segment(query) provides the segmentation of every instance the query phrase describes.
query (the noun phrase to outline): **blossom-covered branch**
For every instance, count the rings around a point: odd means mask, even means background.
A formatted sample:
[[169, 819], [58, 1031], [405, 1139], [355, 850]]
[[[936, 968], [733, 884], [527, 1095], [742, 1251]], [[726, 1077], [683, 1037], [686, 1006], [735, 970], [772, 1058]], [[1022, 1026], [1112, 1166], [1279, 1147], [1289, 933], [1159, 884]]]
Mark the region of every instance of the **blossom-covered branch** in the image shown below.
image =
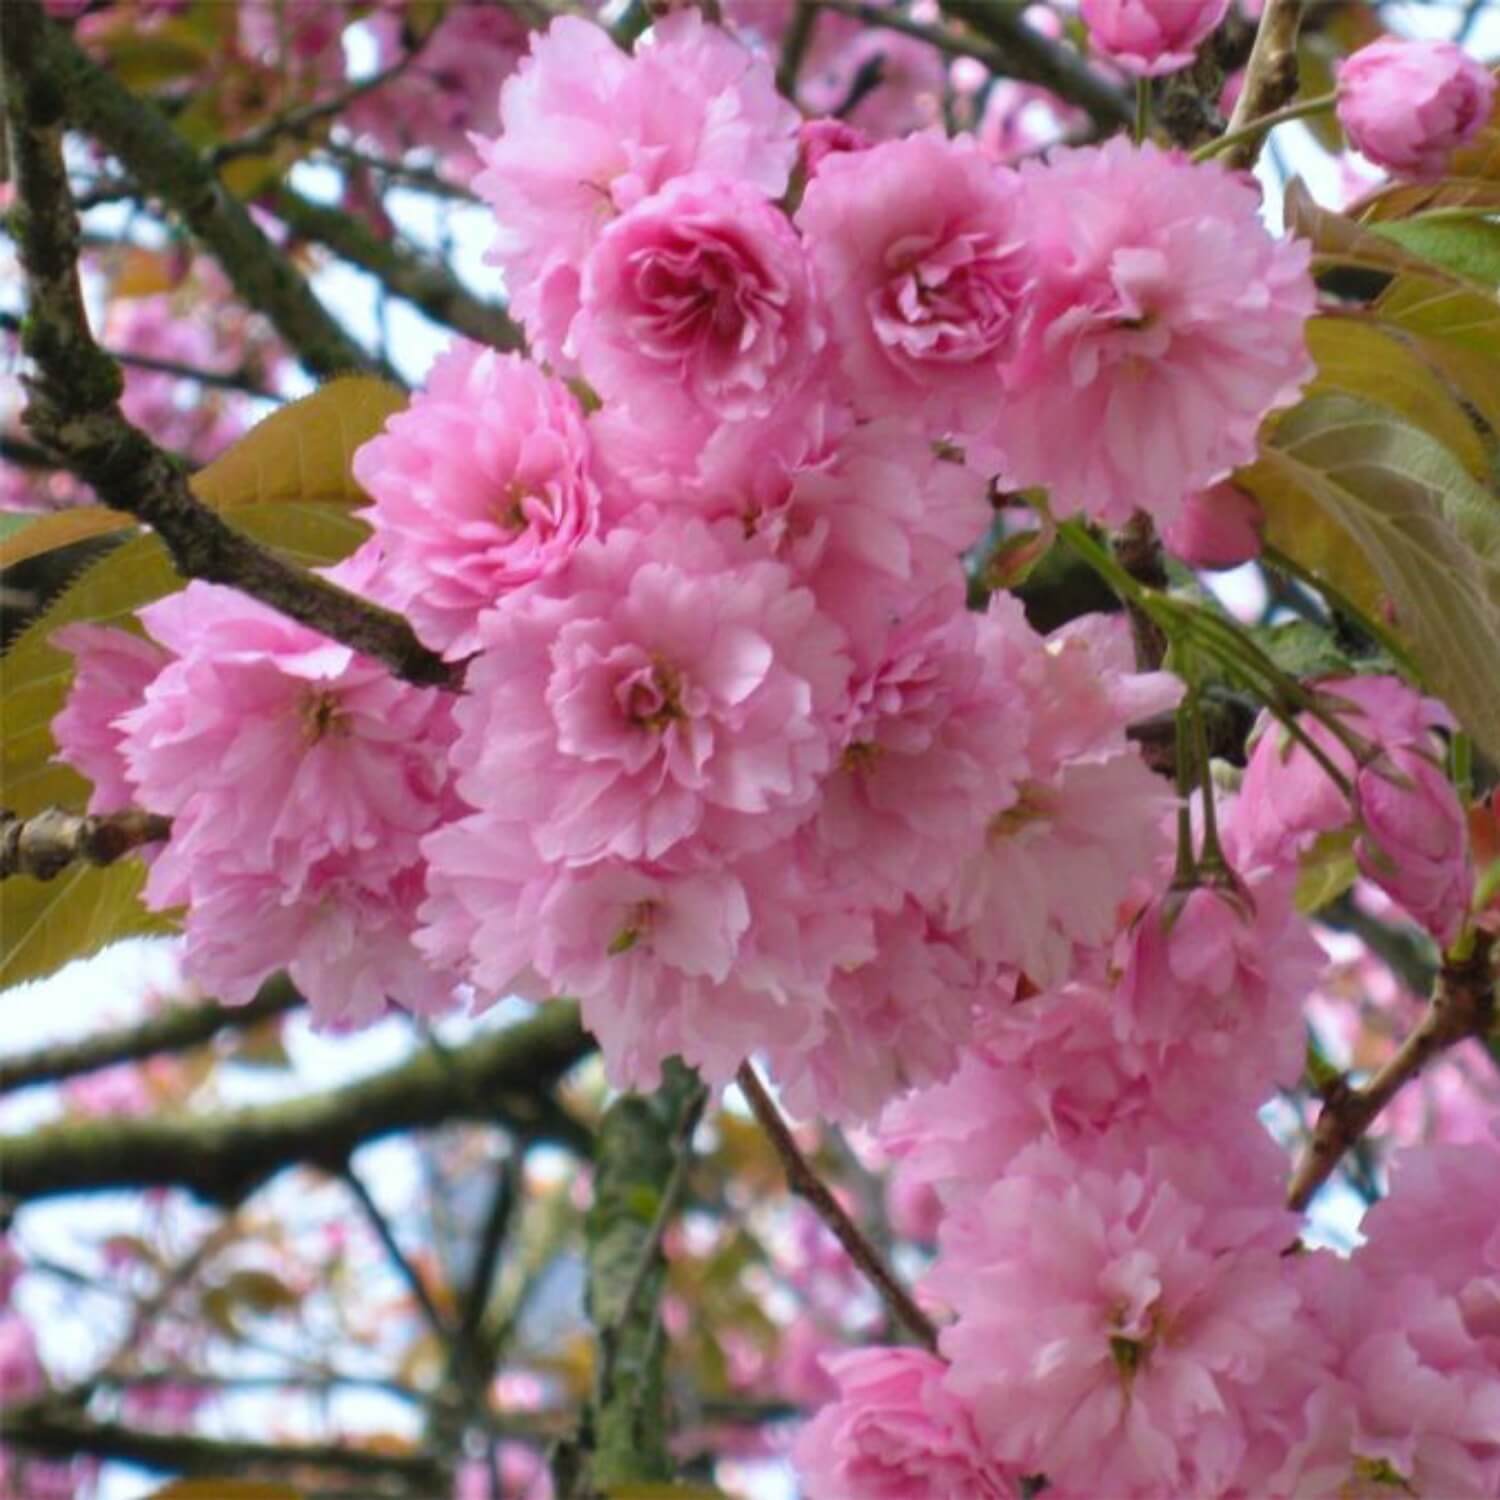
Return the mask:
[[32, 0], [19, 0], [0, 11], [0, 27], [10, 148], [19, 199], [13, 218], [30, 302], [21, 337], [24, 351], [36, 364], [24, 420], [34, 435], [111, 504], [154, 527], [183, 575], [228, 584], [389, 666], [400, 678], [431, 685], [451, 685], [456, 671], [421, 644], [405, 620], [323, 579], [291, 566], [238, 532], [192, 495], [181, 467], [121, 415], [119, 369], [91, 337], [77, 273], [78, 224], [64, 168], [62, 138], [67, 95], [47, 50], [56, 35]]
[[398, 1068], [326, 1093], [281, 1104], [208, 1115], [57, 1124], [26, 1134], [0, 1138], [5, 1193], [18, 1203], [70, 1193], [116, 1188], [181, 1186], [207, 1202], [234, 1204], [287, 1166], [316, 1164], [336, 1173], [360, 1144], [398, 1131], [429, 1128], [453, 1120], [497, 1121], [529, 1137], [554, 1140], [581, 1152], [590, 1149], [590, 1134], [550, 1097], [558, 1078], [593, 1049], [570, 1006], [558, 1004], [537, 1017], [454, 1050], [426, 1050]]
[[1325, 1091], [1323, 1106], [1310, 1141], [1294, 1173], [1288, 1196], [1289, 1207], [1302, 1212], [1348, 1152], [1400, 1091], [1448, 1048], [1471, 1038], [1484, 1036], [1494, 1023], [1496, 998], [1492, 938], [1479, 932], [1471, 950], [1463, 959], [1450, 959], [1443, 966], [1428, 1010], [1394, 1055], [1362, 1087], [1352, 1088], [1340, 1078]]
[[79, 862], [101, 867], [111, 865], [141, 847], [164, 841], [170, 834], [171, 822], [168, 818], [133, 808], [102, 815], [81, 815], [51, 807], [26, 819], [0, 810], [0, 881], [19, 874], [43, 881], [52, 880], [72, 863]]

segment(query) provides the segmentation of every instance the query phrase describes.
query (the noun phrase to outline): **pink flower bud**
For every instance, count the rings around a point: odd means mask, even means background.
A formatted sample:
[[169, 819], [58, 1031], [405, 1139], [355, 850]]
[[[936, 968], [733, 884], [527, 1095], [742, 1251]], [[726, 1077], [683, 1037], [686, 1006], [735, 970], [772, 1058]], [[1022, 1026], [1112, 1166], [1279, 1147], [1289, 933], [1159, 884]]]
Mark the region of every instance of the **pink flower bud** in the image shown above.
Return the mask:
[[1415, 176], [1439, 176], [1451, 151], [1475, 137], [1491, 113], [1495, 90], [1495, 77], [1454, 43], [1443, 41], [1415, 41], [1385, 38], [1358, 51], [1338, 68], [1338, 117], [1353, 146], [1374, 163], [1398, 173]]
[[1193, 567], [1208, 569], [1232, 568], [1259, 556], [1263, 546], [1259, 528], [1264, 516], [1255, 498], [1231, 483], [1223, 482], [1187, 496], [1178, 515], [1161, 530], [1165, 546], [1175, 556]]
[[1191, 63], [1198, 47], [1224, 19], [1230, 0], [1082, 0], [1081, 14], [1088, 27], [1094, 49], [1134, 76], [1158, 76], [1178, 71]]
[[1419, 751], [1397, 748], [1388, 751], [1388, 759], [1361, 768], [1354, 787], [1363, 828], [1355, 850], [1361, 869], [1440, 942], [1447, 945], [1457, 937], [1469, 907], [1474, 881], [1466, 817], [1450, 782], [1433, 760]]
[[828, 157], [836, 154], [859, 152], [869, 149], [875, 142], [865, 130], [828, 116], [805, 121], [799, 129], [798, 136], [808, 177], [816, 174], [822, 162]]

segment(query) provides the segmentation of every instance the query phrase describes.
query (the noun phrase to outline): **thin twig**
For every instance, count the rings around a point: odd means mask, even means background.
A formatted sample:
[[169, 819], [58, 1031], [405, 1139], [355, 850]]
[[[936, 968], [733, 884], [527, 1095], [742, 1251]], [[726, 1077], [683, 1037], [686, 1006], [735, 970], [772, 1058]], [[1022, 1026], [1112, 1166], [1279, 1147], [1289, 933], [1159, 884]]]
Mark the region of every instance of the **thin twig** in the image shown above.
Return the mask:
[[[1297, 42], [1303, 13], [1303, 0], [1266, 0], [1240, 94], [1226, 133], [1236, 137], [1263, 117], [1273, 115], [1294, 97], [1298, 88]], [[1250, 131], [1223, 153], [1222, 160], [1231, 170], [1252, 168], [1265, 138], [1265, 131]]]
[[452, 1331], [447, 1320], [438, 1308], [424, 1279], [400, 1245], [389, 1221], [374, 1199], [366, 1185], [350, 1164], [346, 1162], [339, 1173], [340, 1178], [349, 1189], [381, 1243], [393, 1265], [412, 1291], [434, 1333], [441, 1342], [446, 1342]]
[[1467, 958], [1445, 962], [1427, 1012], [1398, 1050], [1363, 1087], [1354, 1088], [1340, 1080], [1325, 1092], [1324, 1104], [1307, 1147], [1293, 1175], [1287, 1202], [1293, 1210], [1304, 1211], [1314, 1195], [1398, 1092], [1439, 1055], [1457, 1043], [1487, 1033], [1495, 1016], [1494, 976], [1491, 961], [1493, 938], [1480, 932]]
[[880, 1295], [892, 1315], [926, 1348], [936, 1349], [937, 1329], [804, 1157], [776, 1103], [768, 1093], [751, 1063], [747, 1061], [739, 1069], [735, 1078], [752, 1111], [780, 1157], [790, 1189], [811, 1206]]

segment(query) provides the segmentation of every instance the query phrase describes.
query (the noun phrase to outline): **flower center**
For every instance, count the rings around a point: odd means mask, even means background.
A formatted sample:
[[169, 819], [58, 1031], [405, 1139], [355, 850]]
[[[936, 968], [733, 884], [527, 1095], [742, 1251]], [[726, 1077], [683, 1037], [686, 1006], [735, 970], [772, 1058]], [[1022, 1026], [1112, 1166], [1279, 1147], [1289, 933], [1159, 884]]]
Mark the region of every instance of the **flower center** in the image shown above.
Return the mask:
[[315, 744], [330, 734], [345, 734], [348, 728], [346, 719], [340, 712], [339, 701], [334, 694], [327, 692], [314, 692], [303, 698], [300, 708], [300, 717], [303, 736], [309, 744]]
[[987, 826], [987, 835], [994, 842], [1011, 836], [1033, 823], [1044, 821], [1053, 815], [1052, 797], [1047, 789], [1035, 783], [1026, 783], [1020, 787], [1016, 801], [992, 817]]
[[619, 956], [633, 949], [650, 928], [656, 907], [654, 902], [647, 900], [638, 903], [628, 909], [624, 921], [607, 946], [607, 956]]
[[667, 663], [659, 661], [635, 670], [622, 679], [616, 688], [616, 700], [626, 719], [640, 728], [659, 733], [675, 722], [683, 720], [686, 716], [681, 703], [681, 678], [677, 671]]

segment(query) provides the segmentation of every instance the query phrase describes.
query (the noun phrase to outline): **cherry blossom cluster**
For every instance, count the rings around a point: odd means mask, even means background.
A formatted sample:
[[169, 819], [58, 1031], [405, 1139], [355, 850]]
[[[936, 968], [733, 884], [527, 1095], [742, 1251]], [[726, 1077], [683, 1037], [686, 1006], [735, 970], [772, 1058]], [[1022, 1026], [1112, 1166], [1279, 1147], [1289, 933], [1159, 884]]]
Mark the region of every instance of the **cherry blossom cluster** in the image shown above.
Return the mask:
[[[78, 625], [56, 638], [79, 662], [56, 741], [93, 786], [93, 812], [135, 803], [174, 819], [145, 889], [154, 909], [184, 911], [186, 972], [230, 1002], [284, 966], [325, 1025], [363, 1025], [394, 1003], [422, 1013], [509, 996], [576, 996], [618, 1086], [651, 1087], [674, 1055], [720, 1086], [755, 1052], [796, 1111], [878, 1125], [938, 1246], [923, 1292], [943, 1325], [938, 1354], [872, 1347], [829, 1364], [838, 1395], [802, 1436], [798, 1458], [814, 1500], [1010, 1497], [1043, 1478], [1057, 1497], [1491, 1495], [1500, 1484], [1495, 1159], [1490, 1145], [1415, 1153], [1352, 1260], [1300, 1248], [1301, 1220], [1283, 1207], [1285, 1160], [1256, 1111], [1305, 1069], [1304, 1005], [1327, 961], [1293, 898], [1303, 859], [1341, 840], [1366, 880], [1444, 945], [1463, 933], [1475, 879], [1465, 812], [1442, 766], [1446, 712], [1391, 676], [1322, 682], [1304, 719], [1264, 724], [1237, 796], [1195, 805], [1142, 760], [1130, 728], [1175, 709], [1185, 686], [1172, 672], [1138, 669], [1124, 618], [1088, 615], [1043, 636], [1008, 592], [971, 609], [963, 556], [984, 538], [1000, 493], [1109, 527], [1146, 515], [1189, 562], [1235, 562], [1257, 550], [1253, 504], [1224, 482], [1313, 373], [1302, 330], [1316, 303], [1306, 246], [1268, 233], [1249, 178], [1123, 137], [1007, 167], [971, 133], [948, 136], [927, 121], [805, 120], [777, 91], [769, 61], [689, 6], [664, 16], [631, 52], [576, 15], [534, 37], [500, 92], [495, 133], [471, 138], [496, 228], [491, 255], [530, 356], [453, 343], [416, 396], [354, 460], [373, 536], [330, 577], [407, 616], [426, 644], [463, 669], [461, 694], [400, 684], [378, 665], [226, 589], [199, 583], [139, 612], [145, 633]], [[1084, 0], [1101, 51], [1145, 75], [1181, 67], [1228, 4]], [[1424, 1225], [1452, 1215], [1441, 1264], [1419, 1253]]]

